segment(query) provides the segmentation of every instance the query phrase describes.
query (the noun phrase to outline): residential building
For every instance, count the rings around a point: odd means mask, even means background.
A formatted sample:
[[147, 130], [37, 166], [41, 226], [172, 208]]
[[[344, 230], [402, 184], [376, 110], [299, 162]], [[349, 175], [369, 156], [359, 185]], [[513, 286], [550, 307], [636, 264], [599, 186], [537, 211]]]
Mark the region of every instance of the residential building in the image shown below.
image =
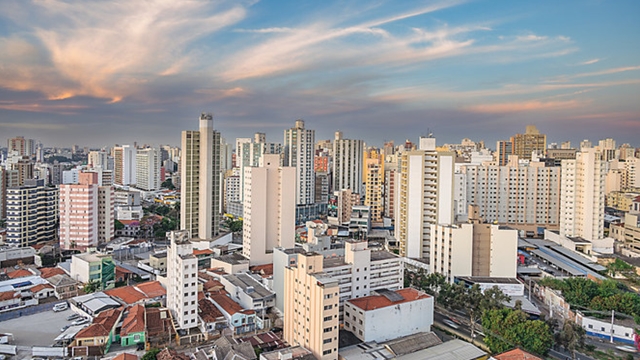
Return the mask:
[[420, 150], [402, 152], [399, 175], [398, 202], [395, 225], [396, 237], [400, 245], [400, 255], [412, 258], [424, 258], [430, 255], [430, 226], [438, 224], [453, 224], [454, 197], [454, 169], [455, 153], [449, 152], [437, 151], [435, 138], [420, 138]]
[[145, 307], [140, 303], [129, 308], [123, 320], [120, 332], [120, 342], [121, 346], [130, 346], [140, 344], [144, 344], [146, 340], [145, 335], [146, 326], [145, 321]]
[[137, 151], [136, 148], [129, 145], [115, 146], [113, 149], [112, 155], [114, 159], [114, 183], [120, 185], [136, 185], [136, 155]]
[[100, 349], [99, 353], [104, 354], [108, 353], [112, 343], [116, 338], [116, 328], [121, 318], [123, 311], [120, 307], [117, 309], [110, 309], [102, 312], [94, 318], [92, 324], [78, 332], [75, 337], [71, 346], [73, 352], [77, 346], [88, 352], [87, 347], [95, 347]]
[[261, 159], [259, 167], [245, 167], [245, 191], [243, 217], [243, 255], [249, 259], [251, 265], [260, 265], [272, 262], [273, 247], [293, 247], [295, 238], [295, 211], [296, 207], [295, 196], [291, 189], [295, 188], [296, 168], [292, 167], [283, 167], [279, 165], [279, 155], [273, 154], [264, 154]]
[[347, 225], [350, 221], [351, 217], [351, 213], [353, 206], [360, 205], [360, 195], [351, 191], [350, 189], [342, 189], [344, 190], [336, 191], [331, 195], [329, 197], [327, 217], [329, 223], [333, 225]]
[[543, 155], [546, 148], [546, 135], [540, 133], [534, 125], [527, 125], [526, 130], [524, 134], [517, 134], [510, 138], [513, 145], [513, 154], [518, 156], [521, 159], [531, 160], [533, 151]]
[[371, 221], [377, 223], [382, 222], [382, 218], [384, 213], [384, 183], [385, 179], [384, 158], [378, 149], [371, 149], [364, 153], [364, 196], [364, 205], [370, 207]]
[[431, 227], [432, 252], [429, 257], [429, 267], [430, 273], [441, 273], [451, 282], [458, 276], [471, 276], [515, 278], [517, 271], [518, 237], [518, 231], [504, 226], [482, 223], [472, 218], [472, 222], [454, 225], [436, 225]]
[[56, 226], [58, 214], [58, 188], [45, 186], [43, 178], [36, 180], [26, 180], [24, 186], [14, 187], [7, 189], [7, 218], [6, 222], [7, 234], [6, 242], [11, 246], [18, 247], [24, 247], [33, 245], [39, 242], [50, 241], [56, 239]]
[[198, 309], [197, 302], [198, 280], [197, 274], [198, 270], [197, 265], [197, 259], [193, 254], [193, 246], [189, 239], [189, 232], [185, 230], [173, 231], [169, 233], [170, 245], [167, 252], [167, 277], [168, 281], [167, 292], [167, 306], [171, 311], [175, 325], [178, 329], [187, 330], [198, 327]]
[[210, 294], [209, 298], [226, 319], [228, 328], [231, 329], [234, 335], [239, 335], [255, 331], [262, 328], [257, 322], [261, 320], [256, 315], [256, 311], [249, 309], [245, 309], [226, 294], [222, 293]]
[[72, 255], [70, 271], [71, 278], [81, 283], [97, 282], [99, 284], [98, 288], [101, 290], [112, 288], [115, 286], [115, 266], [111, 254], [87, 253], [86, 253]]
[[434, 299], [425, 293], [412, 288], [407, 288], [394, 291], [388, 290], [379, 290], [368, 296], [347, 300], [344, 307], [344, 329], [353, 333], [356, 337], [364, 342], [376, 341], [381, 342], [415, 334], [422, 332], [430, 332], [434, 319]]
[[603, 238], [604, 228], [604, 202], [605, 164], [601, 159], [600, 152], [592, 148], [583, 148], [577, 155], [575, 160], [562, 160], [560, 207], [560, 236], [581, 237], [588, 240], [598, 240]]
[[107, 170], [113, 170], [110, 168], [111, 162], [109, 161], [110, 155], [105, 151], [102, 150], [98, 151], [89, 151], [87, 165], [90, 168], [101, 168]]
[[160, 177], [162, 164], [160, 150], [156, 148], [137, 149], [136, 162], [136, 187], [148, 191], [154, 191], [160, 189], [161, 182]]
[[513, 154], [513, 141], [506, 141], [502, 140], [497, 142], [496, 147], [496, 158], [498, 166], [503, 166], [507, 165], [509, 156]]
[[17, 137], [8, 139], [7, 142], [7, 152], [10, 153], [14, 151], [20, 156], [25, 156], [32, 157], [35, 153], [35, 141], [32, 139], [25, 139], [22, 135]]
[[251, 275], [247, 273], [240, 273], [236, 274], [228, 274], [220, 277], [220, 282], [233, 299], [237, 302], [245, 309], [255, 310], [259, 316], [263, 317], [267, 315], [267, 310], [271, 308], [275, 305], [275, 293], [268, 289]]
[[180, 174], [181, 178], [181, 217], [180, 222], [182, 229], [189, 231], [193, 238], [211, 239], [218, 235], [222, 208], [220, 158], [220, 133], [213, 129], [213, 115], [202, 113], [199, 120], [200, 127], [198, 131], [182, 131], [182, 153]]
[[60, 214], [60, 247], [66, 250], [75, 249], [86, 252], [89, 247], [96, 247], [99, 245], [98, 234], [99, 221], [98, 210], [99, 205], [98, 196], [97, 173], [80, 173], [78, 184], [66, 184], [60, 185], [60, 200], [59, 204]]
[[341, 131], [336, 131], [333, 144], [332, 181], [335, 190], [349, 189], [356, 193], [362, 193], [363, 179], [362, 181], [363, 171], [364, 142], [361, 140], [344, 139]]
[[303, 120], [296, 120], [294, 127], [284, 131], [283, 166], [288, 167], [295, 167], [297, 176], [296, 182], [296, 204], [301, 205], [313, 204], [315, 199], [314, 193], [315, 187], [314, 164], [314, 156], [315, 130], [305, 129]]
[[324, 172], [317, 172], [316, 170], [315, 177], [315, 203], [327, 203], [330, 192], [331, 184], [331, 177], [330, 173]]
[[479, 212], [479, 217], [490, 223], [496, 223], [509, 226], [528, 231], [536, 231], [539, 226], [556, 230], [559, 224], [560, 180], [561, 168], [553, 166], [549, 167], [543, 163], [535, 161], [525, 162], [520, 162], [517, 156], [513, 155], [505, 166], [499, 166], [492, 163], [484, 163], [480, 165], [461, 165], [456, 175], [455, 191], [456, 197], [456, 216], [465, 217], [469, 205], [476, 205]]
[[284, 269], [284, 311], [285, 315], [283, 329], [285, 341], [292, 346], [302, 346], [310, 350], [317, 359], [327, 360], [332, 359], [338, 359], [339, 292], [339, 280], [326, 276], [323, 271], [323, 255], [316, 253], [303, 253], [298, 256], [296, 261], [289, 263]]
[[396, 207], [395, 209], [397, 192], [397, 179], [399, 175], [398, 170], [398, 164], [395, 154], [385, 159], [384, 166], [384, 188], [383, 192], [384, 196], [384, 215], [386, 218], [395, 219], [396, 215]]
[[24, 185], [26, 180], [34, 179], [34, 163], [29, 156], [22, 156], [15, 162], [10, 164], [10, 169], [16, 171], [18, 175], [18, 181], [20, 186]]

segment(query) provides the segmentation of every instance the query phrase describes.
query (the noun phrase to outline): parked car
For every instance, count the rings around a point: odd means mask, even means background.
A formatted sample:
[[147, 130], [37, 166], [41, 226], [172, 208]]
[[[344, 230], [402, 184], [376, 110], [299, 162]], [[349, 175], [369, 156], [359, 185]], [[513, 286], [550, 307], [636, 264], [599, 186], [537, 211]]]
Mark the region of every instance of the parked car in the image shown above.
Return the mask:
[[81, 325], [89, 323], [89, 320], [85, 318], [81, 318], [73, 322], [72, 325], [76, 326], [77, 325]]
[[446, 325], [454, 329], [458, 329], [460, 327], [452, 321], [448, 319], [444, 319], [442, 322]]
[[623, 351], [632, 353], [636, 353], [638, 350], [632, 346], [626, 345], [622, 345], [624, 346], [616, 346], [616, 349]]
[[63, 303], [59, 303], [55, 305], [54, 304], [53, 311], [56, 312], [63, 311], [68, 309], [68, 303], [64, 302]]
[[67, 321], [70, 321], [75, 320], [81, 318], [81, 315], [80, 315], [76, 313], [73, 314], [67, 317]]
[[62, 332], [63, 332], [68, 329], [68, 328], [72, 326], [72, 324], [66, 324], [68, 325], [64, 325], [60, 330]]

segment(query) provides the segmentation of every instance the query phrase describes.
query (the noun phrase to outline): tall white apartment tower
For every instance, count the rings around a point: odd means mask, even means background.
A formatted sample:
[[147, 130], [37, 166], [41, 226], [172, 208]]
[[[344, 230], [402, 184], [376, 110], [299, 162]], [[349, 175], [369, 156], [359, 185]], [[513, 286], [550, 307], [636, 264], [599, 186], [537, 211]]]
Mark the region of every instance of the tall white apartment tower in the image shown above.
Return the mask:
[[430, 256], [430, 227], [439, 224], [448, 225], [454, 222], [454, 171], [455, 153], [437, 151], [435, 138], [421, 138], [419, 150], [407, 151], [402, 154], [398, 181], [396, 219], [395, 224], [396, 237], [400, 244], [400, 255], [412, 258], [425, 258]]
[[272, 262], [273, 247], [293, 248], [295, 244], [295, 194], [290, 190], [295, 188], [296, 174], [296, 169], [292, 167], [281, 167], [279, 154], [266, 154], [261, 158], [259, 167], [245, 167], [245, 192], [243, 216], [243, 255], [249, 259], [251, 265], [260, 265]]
[[577, 154], [575, 160], [562, 160], [561, 173], [560, 218], [560, 236], [582, 237], [587, 240], [595, 240], [602, 239], [604, 231], [605, 178], [606, 174], [605, 163], [602, 159], [602, 154], [595, 148], [583, 148]]
[[198, 295], [197, 259], [193, 253], [193, 248], [192, 244], [189, 240], [189, 232], [185, 230], [173, 231], [169, 233], [170, 245], [167, 251], [167, 277], [168, 281], [167, 294], [167, 306], [171, 311], [176, 324], [179, 329], [187, 330], [188, 329], [198, 327], [198, 304], [197, 306]]
[[161, 166], [162, 166], [160, 150], [156, 148], [148, 148], [144, 149], [137, 150], [136, 161], [136, 187], [148, 191], [152, 191], [160, 189], [161, 182], [160, 180]]
[[222, 208], [221, 199], [220, 142], [220, 133], [213, 129], [213, 115], [202, 113], [199, 122], [200, 126], [198, 131], [182, 131], [182, 152], [180, 165], [181, 185], [181, 226], [183, 230], [188, 230], [193, 238], [213, 238], [218, 234]]
[[315, 199], [314, 193], [315, 189], [314, 158], [315, 130], [304, 129], [304, 120], [296, 120], [294, 127], [284, 131], [284, 158], [283, 165], [296, 168], [297, 177], [296, 186], [296, 203], [300, 205], [313, 204]]
[[342, 131], [336, 131], [333, 146], [333, 162], [332, 171], [334, 190], [350, 189], [355, 193], [362, 194], [362, 190], [363, 182], [362, 178], [363, 170], [364, 142], [360, 140], [343, 139]]
[[136, 185], [136, 148], [129, 145], [125, 145], [121, 146], [113, 147], [114, 169], [114, 183], [121, 185]]

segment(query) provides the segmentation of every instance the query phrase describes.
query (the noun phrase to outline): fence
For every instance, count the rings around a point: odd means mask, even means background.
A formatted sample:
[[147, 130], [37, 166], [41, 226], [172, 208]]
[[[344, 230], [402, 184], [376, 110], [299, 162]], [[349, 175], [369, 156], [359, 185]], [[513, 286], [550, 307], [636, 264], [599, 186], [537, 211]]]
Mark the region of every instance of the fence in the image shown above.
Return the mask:
[[17, 318], [22, 316], [26, 316], [44, 312], [52, 310], [52, 309], [56, 302], [51, 302], [53, 303], [48, 303], [31, 306], [27, 307], [19, 308], [13, 310], [7, 311], [0, 313], [0, 322]]

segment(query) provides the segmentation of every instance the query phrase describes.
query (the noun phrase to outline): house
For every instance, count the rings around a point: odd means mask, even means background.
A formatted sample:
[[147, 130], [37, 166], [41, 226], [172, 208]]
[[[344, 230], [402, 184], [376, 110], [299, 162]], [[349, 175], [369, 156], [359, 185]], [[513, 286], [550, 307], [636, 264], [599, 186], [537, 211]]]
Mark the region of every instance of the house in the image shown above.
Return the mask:
[[9, 309], [19, 307], [21, 303], [21, 299], [20, 292], [12, 291], [7, 291], [5, 292], [0, 292], [0, 311]]
[[249, 270], [249, 260], [245, 258], [245, 257], [238, 253], [232, 253], [218, 257], [216, 257], [211, 259], [211, 268], [221, 268], [225, 273], [229, 274], [233, 274], [241, 272], [245, 272]]
[[256, 360], [257, 357], [253, 348], [249, 342], [240, 342], [229, 336], [224, 336], [214, 342], [214, 348], [211, 354], [214, 360], [232, 359], [243, 360]]
[[122, 305], [103, 292], [98, 292], [85, 295], [77, 296], [69, 300], [71, 307], [74, 312], [94, 318], [98, 316], [101, 312], [111, 309], [120, 308]]
[[222, 275], [220, 282], [225, 286], [225, 290], [245, 309], [253, 309], [259, 314], [264, 315], [266, 310], [275, 306], [275, 293], [264, 286], [250, 274], [244, 273]]
[[156, 359], [159, 360], [190, 360], [190, 357], [184, 354], [178, 353], [176, 350], [172, 349], [166, 348], [160, 352], [156, 355]]
[[312, 360], [316, 359], [313, 355], [311, 351], [303, 347], [299, 346], [287, 347], [289, 348], [280, 349], [268, 352], [264, 352], [260, 354], [260, 360], [279, 360], [283, 359], [298, 360]]
[[139, 359], [137, 355], [133, 354], [126, 353], [123, 353], [119, 354], [111, 360], [137, 360]]
[[147, 303], [162, 302], [166, 297], [166, 289], [157, 281], [151, 281], [134, 285], [116, 288], [105, 291], [105, 293], [125, 305], [132, 305], [138, 303], [149, 304]]
[[105, 354], [108, 352], [112, 342], [116, 339], [116, 327], [120, 319], [123, 312], [122, 308], [117, 308], [115, 309], [111, 309], [101, 312], [94, 320], [92, 324], [78, 332], [71, 347], [88, 347], [99, 348], [101, 354]]
[[145, 343], [146, 340], [145, 335], [145, 309], [143, 305], [139, 304], [129, 308], [127, 313], [123, 321], [120, 332], [120, 342], [122, 346], [129, 346], [136, 345], [140, 343]]
[[115, 229], [115, 237], [137, 237], [140, 233], [141, 226], [139, 220], [118, 220], [124, 226], [120, 229]]
[[194, 249], [193, 251], [194, 257], [195, 255], [198, 260], [198, 267], [199, 269], [208, 268], [210, 265], [214, 252], [210, 249], [205, 249], [201, 250], [197, 249]]
[[[78, 283], [65, 273], [48, 276], [44, 279], [54, 288], [54, 292], [55, 296], [59, 299], [67, 299], [72, 298], [78, 296]], [[49, 274], [53, 273], [55, 271], [51, 271]]]
[[34, 275], [31, 271], [24, 269], [20, 269], [10, 272], [8, 272], [7, 275], [9, 278], [14, 279], [25, 277], [33, 276]]
[[222, 313], [227, 321], [228, 326], [232, 329], [234, 334], [237, 335], [253, 331], [256, 329], [256, 312], [253, 310], [246, 310], [230, 297], [224, 294], [211, 294], [210, 299]]
[[99, 283], [99, 289], [102, 290], [112, 288], [115, 286], [115, 265], [111, 255], [107, 254], [89, 253], [77, 254], [73, 255], [71, 260], [70, 273], [72, 278], [82, 283], [95, 282]]
[[58, 267], [45, 267], [37, 269], [40, 273], [40, 277], [44, 278], [42, 279], [47, 279], [53, 276], [58, 275], [62, 275], [66, 274], [64, 270]]
[[200, 329], [207, 339], [211, 336], [217, 336], [223, 329], [227, 328], [227, 322], [225, 317], [219, 309], [207, 298], [203, 298], [198, 301], [198, 310]]
[[497, 360], [542, 360], [542, 358], [538, 357], [523, 350], [518, 348], [516, 348], [493, 356]]
[[38, 299], [42, 299], [56, 296], [54, 287], [51, 285], [47, 283], [48, 284], [40, 284], [33, 287], [30, 290], [33, 295], [34, 298]]
[[145, 309], [146, 317], [145, 316], [147, 342], [152, 346], [158, 347], [159, 344], [169, 344], [173, 341], [173, 337], [176, 335], [174, 327], [173, 327], [171, 314], [168, 309], [164, 308], [149, 307]]

